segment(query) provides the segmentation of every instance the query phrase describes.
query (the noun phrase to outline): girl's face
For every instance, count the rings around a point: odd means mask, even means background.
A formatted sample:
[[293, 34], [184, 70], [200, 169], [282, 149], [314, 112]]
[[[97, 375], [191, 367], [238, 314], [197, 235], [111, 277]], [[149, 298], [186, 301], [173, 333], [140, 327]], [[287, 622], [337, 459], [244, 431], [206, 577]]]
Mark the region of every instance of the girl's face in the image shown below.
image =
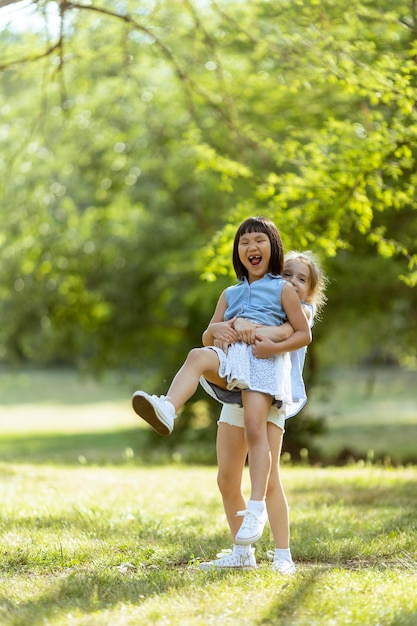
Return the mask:
[[311, 271], [309, 265], [300, 259], [292, 259], [285, 261], [282, 277], [293, 285], [301, 301], [307, 302], [311, 291], [310, 285], [311, 279]]
[[271, 245], [270, 240], [267, 234], [259, 232], [250, 232], [242, 235], [239, 240], [238, 249], [239, 259], [248, 272], [248, 282], [250, 283], [263, 277], [269, 270], [271, 254]]

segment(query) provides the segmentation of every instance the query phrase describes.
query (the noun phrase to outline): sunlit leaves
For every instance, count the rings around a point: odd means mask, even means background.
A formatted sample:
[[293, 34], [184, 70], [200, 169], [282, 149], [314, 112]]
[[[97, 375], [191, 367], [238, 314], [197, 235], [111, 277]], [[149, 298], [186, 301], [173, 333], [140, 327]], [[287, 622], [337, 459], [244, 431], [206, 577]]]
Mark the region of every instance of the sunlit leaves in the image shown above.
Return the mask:
[[[395, 278], [415, 286], [416, 223], [417, 91], [413, 14], [407, 1], [388, 5], [354, 0], [347, 6], [333, 1], [223, 2], [135, 2], [95, 4], [94, 0], [83, 8], [67, 3], [63, 43], [39, 61], [13, 65], [0, 75], [0, 153], [2, 222], [6, 232], [0, 236], [0, 253], [3, 266], [2, 309], [7, 320], [1, 333], [10, 352], [34, 355], [41, 344], [49, 346], [42, 354], [80, 354], [99, 363], [122, 361], [140, 353], [143, 358], [169, 362], [171, 346], [199, 339], [202, 324], [208, 321], [216, 296], [214, 286], [232, 278], [231, 244], [237, 223], [249, 215], [266, 214], [280, 226], [286, 248], [313, 248], [331, 267], [341, 253], [360, 249], [365, 258], [376, 253], [396, 264]], [[13, 36], [5, 37], [3, 63], [48, 48], [42, 35]], [[155, 343], [169, 346], [165, 353], [155, 353]], [[201, 276], [210, 283], [196, 285]]]

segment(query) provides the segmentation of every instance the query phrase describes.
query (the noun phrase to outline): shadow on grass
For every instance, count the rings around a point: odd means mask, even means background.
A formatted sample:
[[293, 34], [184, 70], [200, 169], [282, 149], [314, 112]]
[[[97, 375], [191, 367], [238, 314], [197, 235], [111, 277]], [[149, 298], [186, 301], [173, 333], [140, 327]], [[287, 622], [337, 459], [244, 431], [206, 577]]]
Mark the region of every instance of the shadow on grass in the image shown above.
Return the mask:
[[[309, 624], [315, 622], [310, 622], [308, 618], [308, 608], [307, 610], [306, 621], [301, 622], [299, 616], [302, 612], [304, 606], [309, 604], [309, 598], [313, 597], [317, 589], [317, 594], [320, 595], [324, 577], [329, 568], [321, 566], [313, 566], [309, 571], [304, 570], [302, 575], [297, 577], [297, 579], [286, 585], [286, 589], [282, 593], [277, 594], [277, 598], [270, 608], [267, 614], [263, 618], [256, 622], [256, 626], [282, 626], [297, 623]], [[385, 626], [415, 626], [417, 615], [416, 611], [402, 607], [390, 620], [384, 616], [383, 622]], [[328, 615], [332, 624], [341, 623], [355, 624], [354, 620], [347, 622], [345, 618], [346, 608], [343, 606], [340, 611], [340, 621], [338, 620], [337, 609], [337, 604], [333, 609], [337, 612]], [[328, 614], [328, 609], [327, 607], [322, 609], [324, 614]], [[375, 617], [375, 624], [380, 623]]]
[[[337, 557], [342, 568], [347, 562], [351, 568], [360, 567], [363, 563], [380, 568], [391, 567], [396, 564], [402, 551], [409, 552], [416, 558], [415, 545], [416, 530], [415, 515], [417, 504], [417, 491], [415, 487], [415, 477], [403, 478], [390, 484], [388, 474], [381, 484], [376, 484], [377, 480], [359, 485], [356, 480], [348, 481], [344, 484], [332, 484], [328, 481], [324, 482], [320, 498], [317, 498], [317, 485], [296, 487], [290, 496], [295, 510], [299, 502], [308, 507], [309, 512], [292, 524], [293, 535], [297, 538], [292, 542], [293, 552], [297, 559], [297, 551], [304, 559], [324, 563]], [[317, 542], [304, 541], [308, 537], [319, 538], [321, 549], [317, 552]], [[334, 511], [331, 516], [325, 511]]]
[[[70, 619], [72, 614], [85, 616], [96, 614], [104, 625], [111, 623], [105, 611], [120, 610], [121, 604], [140, 610], [151, 598], [168, 594], [175, 589], [180, 598], [181, 593], [195, 594], [197, 604], [200, 585], [206, 589], [212, 584], [216, 589], [220, 578], [255, 577], [259, 584], [258, 574], [254, 572], [213, 572], [209, 574], [202, 572], [194, 571], [194, 582], [199, 588], [190, 587], [190, 576], [183, 576], [184, 568], [180, 570], [162, 567], [147, 571], [138, 570], [131, 574], [121, 575], [116, 567], [113, 571], [79, 572], [70, 572], [45, 580], [43, 593], [37, 597], [26, 601], [14, 601], [4, 596], [0, 598], [0, 618], [17, 626], [36, 626], [47, 623], [51, 620]], [[267, 614], [254, 623], [260, 626], [279, 626], [292, 623], [303, 608], [309, 605], [309, 600], [321, 586], [329, 567], [315, 565], [299, 574], [291, 581], [278, 578], [274, 590], [275, 600], [269, 608]], [[404, 607], [389, 621], [384, 621], [385, 626], [415, 626], [416, 611]], [[201, 615], [195, 623], [201, 623]], [[127, 623], [136, 623], [128, 619]]]
[[[179, 589], [190, 584], [185, 579], [181, 579], [177, 571], [164, 568], [156, 569], [149, 573], [136, 573], [132, 575], [121, 575], [116, 567], [114, 572], [109, 571], [88, 573], [79, 572], [75, 573], [70, 572], [45, 581], [43, 594], [36, 598], [17, 602], [11, 600], [6, 597], [0, 597], [0, 616], [3, 624], [12, 623], [16, 626], [22, 626], [44, 624], [54, 619], [58, 620], [68, 618], [71, 622], [70, 613], [90, 614], [113, 609], [122, 603], [139, 607], [147, 601], [151, 596], [162, 595], [173, 588]], [[103, 615], [103, 623], [109, 623]]]
[[[338, 481], [325, 480], [323, 486], [327, 506], [338, 504], [347, 507], [354, 506], [360, 508], [394, 507], [398, 508], [417, 507], [417, 491], [415, 487], [414, 471], [411, 469], [412, 477], [408, 478], [402, 477], [400, 481], [396, 479], [393, 473], [393, 483], [389, 482], [389, 473], [384, 478], [379, 484], [377, 473], [371, 483], [372, 469], [364, 468], [363, 473], [363, 480], [359, 484], [360, 471], [352, 477], [349, 474], [350, 469], [346, 468], [346, 475], [343, 468], [337, 468]], [[307, 502], [312, 499], [317, 502], [317, 507], [324, 501], [323, 494], [317, 497], [318, 487], [316, 483], [295, 486], [292, 493], [303, 502]], [[346, 476], [344, 481], [339, 480], [342, 476]]]
[[136, 464], [161, 464], [170, 463], [175, 460], [187, 463], [216, 464], [216, 454], [214, 440], [196, 442], [192, 440], [193, 432], [186, 435], [183, 440], [178, 433], [171, 436], [169, 442], [149, 430], [136, 428], [92, 433], [39, 433], [27, 435], [5, 434], [0, 436], [0, 462], [43, 464], [64, 464], [69, 465], [92, 464], [103, 465]]
[[[217, 585], [219, 577], [238, 575], [242, 572], [215, 572], [208, 576], [195, 565], [189, 564], [190, 554], [201, 552], [201, 538], [199, 533], [185, 535], [185, 542], [188, 547], [177, 554], [177, 560], [163, 563], [155, 559], [150, 548], [150, 558], [144, 558], [142, 563], [130, 533], [129, 539], [121, 540], [119, 535], [120, 546], [112, 551], [113, 563], [95, 563], [94, 548], [86, 554], [84, 562], [79, 562], [73, 567], [58, 563], [59, 555], [57, 551], [52, 555], [49, 549], [49, 561], [43, 567], [37, 558], [22, 555], [19, 562], [10, 558], [0, 566], [9, 575], [18, 568], [20, 580], [25, 578], [41, 577], [42, 592], [27, 599], [13, 600], [5, 594], [0, 596], [0, 624], [10, 623], [16, 626], [37, 626], [51, 621], [69, 618], [71, 614], [78, 617], [118, 609], [122, 603], [138, 609], [153, 597], [162, 596], [174, 589], [180, 594], [198, 593], [200, 588], [212, 582]], [[204, 550], [215, 550], [215, 546], [224, 544], [227, 532], [217, 534], [206, 540]], [[82, 520], [54, 519], [57, 530], [63, 521], [74, 523], [74, 529], [84, 533]], [[139, 527], [142, 549], [144, 540], [149, 532], [149, 525], [144, 523]], [[120, 570], [120, 563], [127, 561], [136, 564], [124, 574]], [[103, 535], [107, 539], [117, 533], [116, 529], [106, 528]], [[103, 614], [100, 623], [111, 624]], [[177, 536], [175, 531], [172, 536], [172, 545], [176, 542]], [[165, 532], [164, 540], [169, 542], [170, 538]]]
[[148, 433], [139, 429], [130, 429], [105, 432], [56, 434], [50, 433], [40, 433], [25, 435], [8, 434], [0, 436], [0, 461], [6, 462], [44, 464], [48, 463], [83, 464], [87, 463], [100, 464], [118, 464], [140, 459], [146, 451], [148, 439]]
[[[21, 580], [40, 578], [39, 592], [26, 599], [13, 600], [5, 594], [0, 599], [0, 623], [18, 626], [39, 625], [66, 619], [73, 621], [69, 616], [74, 614], [74, 620], [96, 613], [96, 623], [111, 624], [110, 618], [104, 612], [119, 611], [122, 604], [128, 606], [130, 611], [147, 612], [146, 603], [166, 594], [168, 602], [173, 590], [177, 590], [179, 597], [194, 594], [197, 606], [200, 589], [213, 587], [213, 595], [218, 591], [218, 580], [223, 579], [234, 581], [241, 576], [253, 583], [255, 590], [265, 565], [265, 585], [271, 585], [269, 567], [263, 563], [265, 551], [272, 543], [268, 532], [260, 541], [259, 550], [261, 568], [254, 572], [201, 572], [196, 565], [189, 565], [194, 555], [212, 558], [218, 548], [228, 541], [227, 531], [202, 538], [202, 519], [199, 511], [190, 519], [186, 528], [181, 527], [181, 545], [177, 548], [170, 548], [178, 543], [178, 526], [168, 532], [166, 527], [139, 517], [133, 527], [124, 520], [110, 522], [98, 509], [83, 517], [78, 508], [65, 514], [40, 520], [36, 517], [19, 518], [17, 523], [20, 530], [30, 530], [35, 522], [57, 537], [46, 549], [29, 543], [26, 553], [17, 546], [15, 552], [5, 552], [0, 570], [7, 576], [17, 574]], [[331, 558], [323, 552], [323, 562], [317, 563], [317, 548], [311, 556], [316, 562], [300, 564], [298, 574], [291, 580], [278, 576], [271, 586], [271, 603], [267, 609], [261, 611], [262, 616], [256, 624], [260, 626], [279, 626], [292, 623], [304, 606], [308, 608], [310, 600], [323, 583], [323, 579], [331, 569], [350, 568], [352, 553], [343, 555], [344, 532]], [[384, 505], [394, 508], [390, 528], [383, 522], [373, 527], [369, 540], [399, 527], [404, 532], [415, 527], [416, 496], [409, 498], [415, 491], [414, 482], [408, 480], [376, 492], [372, 489], [372, 501], [367, 504], [371, 508]], [[70, 548], [60, 549], [59, 537], [64, 533], [87, 538], [86, 545], [74, 555]], [[294, 524], [300, 537], [322, 536], [324, 547], [327, 541], [322, 522], [312, 529], [313, 518], [305, 524]], [[357, 507], [359, 516], [364, 512], [366, 485], [356, 491], [351, 484], [346, 486], [346, 494], [351, 493], [350, 505]], [[414, 626], [413, 613], [404, 609], [389, 622], [383, 622], [388, 626]], [[340, 486], [326, 483], [323, 488], [330, 502], [341, 500]], [[378, 555], [366, 564], [360, 564], [359, 569], [381, 569], [382, 558]], [[101, 539], [112, 546], [111, 555], [102, 557]], [[128, 560], [135, 566], [122, 575], [118, 565]], [[400, 503], [402, 510], [408, 499], [408, 525], [404, 526], [404, 510], [394, 513]], [[295, 489], [297, 495], [309, 493], [310, 487]], [[166, 557], [171, 554], [174, 560], [167, 562]], [[167, 548], [158, 551], [158, 545]]]
[[[102, 465], [131, 463], [140, 465], [142, 463], [167, 463], [177, 460], [186, 463], [209, 465], [217, 464], [215, 446], [216, 424], [208, 429], [179, 428], [169, 437], [161, 437], [148, 428], [138, 428], [76, 433], [50, 433], [42, 432], [26, 434], [0, 434], [0, 462], [32, 463], [37, 464], [95, 464]], [[345, 465], [360, 460], [368, 461], [366, 453], [358, 453], [353, 442], [353, 447], [344, 449], [330, 456], [310, 460], [323, 466], [332, 465]], [[390, 458], [392, 465], [416, 464], [417, 454], [412, 455], [404, 450], [401, 458]], [[417, 425], [401, 425], [407, 429], [408, 440], [413, 443], [417, 437]], [[378, 464], [385, 463], [388, 455], [375, 454], [373, 461]]]
[[310, 571], [304, 572], [302, 576], [297, 576], [297, 584], [292, 584], [288, 590], [288, 585], [285, 593], [278, 593], [277, 599], [271, 607], [267, 616], [265, 616], [258, 622], [259, 626], [281, 626], [286, 623], [290, 624], [292, 617], [308, 598], [314, 593], [314, 589], [320, 586], [325, 570], [318, 566], [314, 566]]

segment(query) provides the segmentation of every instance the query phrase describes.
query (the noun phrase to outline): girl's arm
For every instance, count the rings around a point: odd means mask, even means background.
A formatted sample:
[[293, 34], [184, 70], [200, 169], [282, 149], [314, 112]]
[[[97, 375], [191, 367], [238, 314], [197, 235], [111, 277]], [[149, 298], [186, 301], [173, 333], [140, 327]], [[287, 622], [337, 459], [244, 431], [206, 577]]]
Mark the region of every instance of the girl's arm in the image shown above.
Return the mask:
[[280, 342], [275, 342], [259, 333], [253, 347], [254, 355], [260, 358], [266, 358], [284, 352], [296, 350], [309, 344], [312, 339], [311, 330], [297, 294], [294, 288], [290, 283], [286, 283], [283, 288], [282, 293], [282, 301], [283, 307], [287, 315], [288, 320], [294, 331], [292, 335]]
[[234, 319], [228, 321], [224, 321], [224, 314], [227, 308], [226, 298], [223, 291], [218, 301], [213, 315], [206, 330], [203, 332], [202, 339], [203, 346], [213, 345], [222, 348], [225, 353], [229, 345], [238, 341], [239, 340], [237, 331], [233, 327]]
[[274, 341], [281, 341], [291, 336], [294, 332], [292, 327], [289, 322], [286, 322], [280, 326], [274, 326], [274, 327], [257, 324], [243, 318], [238, 317], [233, 320], [233, 327], [237, 333], [238, 339], [236, 340], [249, 344], [254, 344], [258, 333]]
[[289, 338], [294, 332], [294, 330], [289, 322], [286, 322], [279, 326], [260, 326], [257, 328], [256, 335], [258, 337], [264, 337], [271, 340], [275, 342], [279, 342]]
[[[226, 351], [223, 346], [220, 346], [216, 341], [228, 341], [228, 345], [240, 341], [249, 344], [254, 344], [258, 333], [269, 338], [273, 341], [282, 341], [292, 335], [294, 331], [288, 321], [280, 326], [273, 327], [260, 325], [241, 318], [235, 318], [227, 322], [214, 322], [214, 315], [209, 326], [203, 334], [203, 345], [218, 345]], [[234, 329], [235, 333], [230, 333], [230, 328]]]
[[[275, 342], [279, 342], [289, 338], [294, 332], [294, 329], [288, 321], [279, 326], [258, 326], [257, 331], [257, 335], [270, 339]], [[311, 307], [302, 302], [301, 305], [302, 309], [309, 323], [310, 329], [312, 325], [312, 312]], [[236, 321], [234, 325], [236, 329]]]

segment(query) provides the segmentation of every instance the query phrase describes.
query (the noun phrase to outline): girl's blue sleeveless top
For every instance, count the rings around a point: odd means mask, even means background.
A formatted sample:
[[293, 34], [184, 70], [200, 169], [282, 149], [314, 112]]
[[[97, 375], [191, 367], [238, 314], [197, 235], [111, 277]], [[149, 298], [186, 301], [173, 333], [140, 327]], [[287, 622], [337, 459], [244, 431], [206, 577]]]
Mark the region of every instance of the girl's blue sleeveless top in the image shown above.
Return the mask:
[[224, 316], [225, 321], [229, 320], [235, 317], [242, 317], [254, 323], [272, 326], [279, 326], [288, 319], [282, 305], [282, 289], [286, 282], [281, 276], [268, 273], [260, 279], [249, 284], [246, 276], [236, 284], [229, 287], [225, 290], [225, 294], [227, 306]]

